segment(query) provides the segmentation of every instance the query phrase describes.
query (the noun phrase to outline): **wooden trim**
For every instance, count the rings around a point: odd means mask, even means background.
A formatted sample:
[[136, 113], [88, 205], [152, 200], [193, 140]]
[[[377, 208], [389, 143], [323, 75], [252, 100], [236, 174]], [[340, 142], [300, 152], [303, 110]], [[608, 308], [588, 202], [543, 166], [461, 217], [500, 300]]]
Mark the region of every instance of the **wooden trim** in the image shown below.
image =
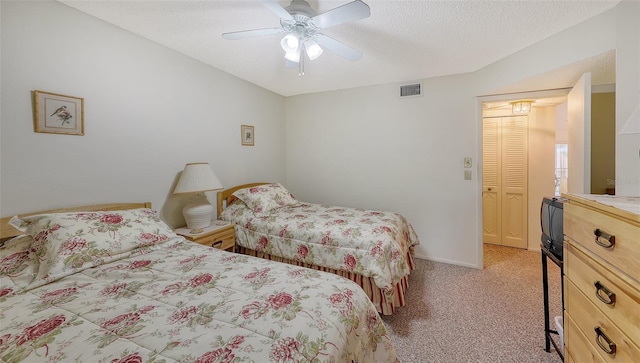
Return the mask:
[[[569, 203], [580, 205], [586, 208], [609, 216], [613, 218], [620, 219], [634, 225], [640, 225], [640, 214], [635, 213], [628, 210], [621, 209], [611, 205], [601, 203], [597, 200], [589, 199], [589, 195], [577, 195], [568, 193], [560, 195], [565, 198], [569, 199]], [[611, 196], [611, 201], [622, 200], [626, 197], [619, 197]], [[628, 197], [631, 198], [638, 198], [636, 197]]]
[[[121, 210], [145, 208], [151, 208], [151, 202], [144, 202], [140, 203], [122, 203], [100, 204], [89, 205], [64, 208], [33, 212], [18, 214], [22, 217], [40, 214], [62, 213], [92, 211], [108, 211]], [[9, 220], [14, 216], [9, 217], [0, 218], [0, 240], [13, 237], [14, 237], [23, 233], [8, 224]]]
[[261, 185], [272, 184], [268, 182], [258, 182], [254, 183], [245, 184], [229, 188], [222, 191], [218, 192], [217, 197], [217, 217], [219, 217], [226, 206], [230, 205], [233, 201], [237, 199], [233, 194], [236, 191], [242, 189]]

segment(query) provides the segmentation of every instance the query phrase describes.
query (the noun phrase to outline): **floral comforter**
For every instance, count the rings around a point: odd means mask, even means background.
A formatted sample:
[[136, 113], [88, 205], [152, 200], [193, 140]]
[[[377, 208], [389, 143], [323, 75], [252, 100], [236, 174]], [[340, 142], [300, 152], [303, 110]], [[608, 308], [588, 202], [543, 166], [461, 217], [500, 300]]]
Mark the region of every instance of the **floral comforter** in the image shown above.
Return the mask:
[[369, 299], [355, 283], [331, 274], [213, 249], [189, 242], [177, 236], [171, 236], [166, 242], [136, 250], [126, 256], [82, 270], [37, 287], [24, 289], [18, 282], [21, 273], [27, 276], [32, 268], [25, 254], [0, 256], [0, 361], [7, 362], [322, 362], [394, 362], [397, 356], [383, 324]]
[[373, 279], [379, 289], [390, 292], [394, 284], [409, 274], [412, 268], [410, 262], [412, 249], [419, 241], [414, 229], [404, 217], [396, 213], [304, 203], [273, 209], [269, 213], [256, 215], [243, 203], [238, 201], [228, 206], [221, 214], [222, 219], [236, 223], [236, 243], [244, 247], [269, 254], [319, 266], [356, 273]]

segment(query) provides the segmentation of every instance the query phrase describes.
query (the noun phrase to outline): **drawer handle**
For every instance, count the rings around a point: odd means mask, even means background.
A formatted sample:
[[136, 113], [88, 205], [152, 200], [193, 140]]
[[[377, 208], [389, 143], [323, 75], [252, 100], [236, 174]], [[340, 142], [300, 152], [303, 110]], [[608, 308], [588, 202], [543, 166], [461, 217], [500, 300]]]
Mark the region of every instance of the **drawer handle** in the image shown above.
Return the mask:
[[594, 284], [596, 291], [595, 293], [599, 300], [600, 300], [604, 303], [610, 305], [614, 305], [616, 301], [616, 294], [612, 292], [599, 281], [595, 281]]
[[[613, 355], [617, 354], [616, 353], [616, 344], [604, 333], [600, 327], [595, 327], [594, 329], [596, 333], [596, 341], [598, 345], [602, 350], [608, 354]], [[604, 340], [606, 344], [606, 345], [602, 343], [602, 340]]]
[[[595, 240], [596, 244], [597, 244], [602, 247], [607, 248], [613, 248], [615, 244], [615, 236], [605, 232], [600, 229], [596, 229], [595, 231], [594, 229]], [[603, 242], [602, 240], [603, 239], [607, 242]]]
[[223, 242], [222, 240], [218, 240], [220, 241], [213, 242], [211, 245], [211, 247], [218, 248], [217, 246], [221, 246]]

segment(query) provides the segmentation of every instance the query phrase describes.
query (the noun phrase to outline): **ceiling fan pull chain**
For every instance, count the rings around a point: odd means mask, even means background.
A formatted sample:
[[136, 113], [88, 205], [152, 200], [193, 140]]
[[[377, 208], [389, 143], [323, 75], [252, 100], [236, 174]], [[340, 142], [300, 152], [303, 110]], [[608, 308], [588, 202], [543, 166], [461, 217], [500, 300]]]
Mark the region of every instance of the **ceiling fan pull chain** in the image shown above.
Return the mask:
[[301, 51], [301, 55], [299, 61], [299, 77], [304, 76], [304, 56]]

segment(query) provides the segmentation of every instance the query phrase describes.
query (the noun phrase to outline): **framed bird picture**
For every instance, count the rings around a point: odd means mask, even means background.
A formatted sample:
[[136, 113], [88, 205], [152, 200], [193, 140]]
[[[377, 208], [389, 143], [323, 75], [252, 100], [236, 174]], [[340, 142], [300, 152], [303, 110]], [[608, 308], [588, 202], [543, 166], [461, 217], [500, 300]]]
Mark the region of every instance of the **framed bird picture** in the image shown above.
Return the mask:
[[245, 125], [241, 125], [241, 141], [243, 146], [254, 146], [254, 126]]
[[34, 90], [34, 116], [35, 132], [74, 135], [84, 135], [84, 99], [76, 97]]

